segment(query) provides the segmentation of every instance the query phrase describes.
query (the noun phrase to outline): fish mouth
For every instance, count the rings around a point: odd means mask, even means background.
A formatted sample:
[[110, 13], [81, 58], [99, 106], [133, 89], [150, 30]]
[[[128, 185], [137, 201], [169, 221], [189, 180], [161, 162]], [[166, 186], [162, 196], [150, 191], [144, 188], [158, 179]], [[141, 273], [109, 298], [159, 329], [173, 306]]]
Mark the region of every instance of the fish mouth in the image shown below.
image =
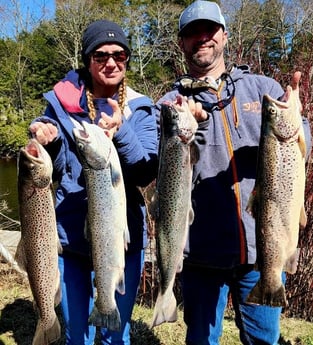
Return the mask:
[[43, 160], [41, 157], [41, 148], [39, 142], [35, 139], [30, 139], [30, 140], [26, 146], [21, 148], [20, 151], [22, 153], [29, 159], [30, 159], [39, 163], [43, 162]]
[[84, 141], [82, 142], [89, 143], [90, 141], [90, 136], [88, 132], [88, 126], [87, 122], [83, 121], [82, 122], [82, 128], [73, 128], [73, 132], [74, 136], [77, 140]]

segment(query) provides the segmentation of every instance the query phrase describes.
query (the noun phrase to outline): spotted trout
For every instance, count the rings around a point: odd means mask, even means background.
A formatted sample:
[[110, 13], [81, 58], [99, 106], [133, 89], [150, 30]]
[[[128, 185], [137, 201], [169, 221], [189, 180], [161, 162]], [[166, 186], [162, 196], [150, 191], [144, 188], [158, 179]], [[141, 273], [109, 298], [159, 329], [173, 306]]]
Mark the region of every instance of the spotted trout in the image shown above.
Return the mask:
[[92, 257], [95, 274], [95, 283], [97, 295], [93, 310], [89, 317], [89, 322], [96, 326], [105, 327], [113, 331], [121, 330], [120, 314], [115, 299], [115, 290], [121, 294], [125, 293], [124, 273], [125, 259], [125, 250], [129, 241], [129, 236], [127, 224], [126, 198], [122, 172], [118, 154], [114, 145], [101, 128], [95, 125], [82, 122], [83, 129], [74, 128], [73, 132], [85, 176], [88, 201], [88, 235], [91, 243]]
[[161, 105], [160, 122], [161, 134], [159, 152], [159, 167], [156, 185], [156, 191], [150, 206], [150, 213], [155, 222], [157, 253], [157, 260], [159, 272], [159, 289], [154, 311], [151, 328], [165, 322], [173, 322], [177, 320], [177, 303], [173, 291], [176, 273], [182, 271], [183, 253], [186, 242], [189, 226], [192, 222], [194, 217], [191, 202], [192, 170], [192, 165], [197, 161], [197, 151], [194, 144], [194, 138], [198, 125], [188, 106], [187, 102], [180, 95], [174, 103], [165, 103]]
[[297, 248], [299, 229], [306, 226], [306, 216], [304, 208], [305, 173], [305, 164], [306, 146], [297, 93], [288, 85], [287, 92], [288, 99], [286, 103], [280, 102], [267, 95], [263, 97], [261, 133], [258, 158], [256, 183], [250, 198], [247, 210], [252, 213], [256, 221], [257, 268], [260, 272], [260, 279], [247, 297], [247, 303], [274, 306], [286, 306], [287, 302], [282, 277], [283, 270], [292, 274], [297, 270]]
[[54, 308], [60, 303], [61, 296], [60, 287], [60, 279], [58, 267], [58, 253], [61, 247], [59, 242], [57, 233], [54, 203], [54, 196], [52, 188], [52, 173], [53, 169], [51, 159], [45, 148], [34, 139], [30, 139], [27, 145], [20, 149], [18, 160], [18, 190], [19, 212], [21, 227], [21, 238], [17, 248], [16, 259], [18, 263], [27, 273], [31, 289], [34, 299], [34, 306], [38, 313], [38, 321], [32, 345], [44, 345], [52, 343], [59, 339], [61, 335], [60, 325]]

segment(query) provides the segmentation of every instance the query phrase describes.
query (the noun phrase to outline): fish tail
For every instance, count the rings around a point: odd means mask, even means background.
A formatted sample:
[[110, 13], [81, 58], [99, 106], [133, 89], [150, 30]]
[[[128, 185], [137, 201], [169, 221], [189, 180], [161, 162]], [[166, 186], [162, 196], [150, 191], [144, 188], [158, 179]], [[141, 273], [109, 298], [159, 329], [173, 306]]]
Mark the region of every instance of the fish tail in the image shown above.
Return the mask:
[[263, 289], [261, 282], [259, 281], [251, 291], [248, 296], [245, 302], [249, 304], [266, 305], [274, 307], [287, 307], [287, 302], [284, 287], [282, 283], [281, 285], [277, 290], [273, 291], [269, 289]]
[[100, 312], [99, 311], [95, 305], [89, 317], [88, 322], [93, 325], [97, 327], [104, 327], [112, 331], [120, 331], [121, 329], [121, 322], [120, 315], [119, 311], [117, 307], [111, 312], [107, 314], [104, 314]]
[[170, 290], [164, 294], [160, 292], [159, 292], [154, 309], [154, 312], [150, 328], [152, 328], [161, 324], [165, 322], [175, 322], [177, 319], [177, 304], [175, 296], [172, 289]]
[[35, 333], [33, 340], [32, 345], [47, 345], [57, 341], [61, 336], [61, 329], [59, 321], [56, 315], [52, 326], [48, 329], [44, 328], [41, 320], [38, 321]]

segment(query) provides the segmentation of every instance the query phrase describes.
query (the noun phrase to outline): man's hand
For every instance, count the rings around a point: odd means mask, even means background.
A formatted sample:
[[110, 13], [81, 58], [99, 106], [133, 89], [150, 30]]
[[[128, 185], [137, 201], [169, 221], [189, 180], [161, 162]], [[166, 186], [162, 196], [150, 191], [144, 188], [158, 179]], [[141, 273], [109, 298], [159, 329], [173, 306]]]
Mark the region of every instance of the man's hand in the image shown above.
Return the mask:
[[[293, 75], [291, 80], [290, 82], [290, 86], [291, 86], [293, 90], [295, 90], [298, 96], [298, 100], [300, 111], [301, 113], [303, 110], [303, 109], [300, 98], [299, 89], [299, 84], [301, 77], [301, 73], [300, 71], [296, 71]], [[282, 98], [282, 101], [286, 102], [289, 98], [289, 95], [288, 90], [287, 90]]]
[[197, 121], [198, 122], [204, 121], [207, 120], [208, 116], [207, 112], [204, 109], [203, 111], [202, 105], [200, 102], [196, 102], [192, 99], [187, 99], [188, 105], [191, 112]]

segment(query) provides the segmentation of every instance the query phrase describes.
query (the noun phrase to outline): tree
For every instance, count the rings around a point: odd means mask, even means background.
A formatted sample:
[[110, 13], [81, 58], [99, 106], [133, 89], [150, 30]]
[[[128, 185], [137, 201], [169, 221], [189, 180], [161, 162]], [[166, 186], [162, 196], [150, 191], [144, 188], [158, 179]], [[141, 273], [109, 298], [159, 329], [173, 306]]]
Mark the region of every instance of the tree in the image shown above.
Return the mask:
[[184, 63], [183, 56], [177, 44], [177, 26], [178, 16], [181, 10], [180, 6], [158, 0], [158, 1], [147, 2], [138, 6], [134, 1], [128, 9], [129, 26], [129, 33], [132, 50], [132, 71], [131, 76], [136, 85], [143, 85], [142, 91], [156, 100], [169, 88], [176, 76], [184, 70]]
[[55, 20], [52, 24], [57, 45], [57, 50], [63, 65], [66, 65], [70, 68], [76, 69], [79, 68], [81, 61], [81, 37], [83, 31], [91, 21], [96, 19], [101, 18], [102, 14], [92, 1], [84, 0], [80, 1], [76, 0], [69, 0], [65, 1], [58, 1]]

